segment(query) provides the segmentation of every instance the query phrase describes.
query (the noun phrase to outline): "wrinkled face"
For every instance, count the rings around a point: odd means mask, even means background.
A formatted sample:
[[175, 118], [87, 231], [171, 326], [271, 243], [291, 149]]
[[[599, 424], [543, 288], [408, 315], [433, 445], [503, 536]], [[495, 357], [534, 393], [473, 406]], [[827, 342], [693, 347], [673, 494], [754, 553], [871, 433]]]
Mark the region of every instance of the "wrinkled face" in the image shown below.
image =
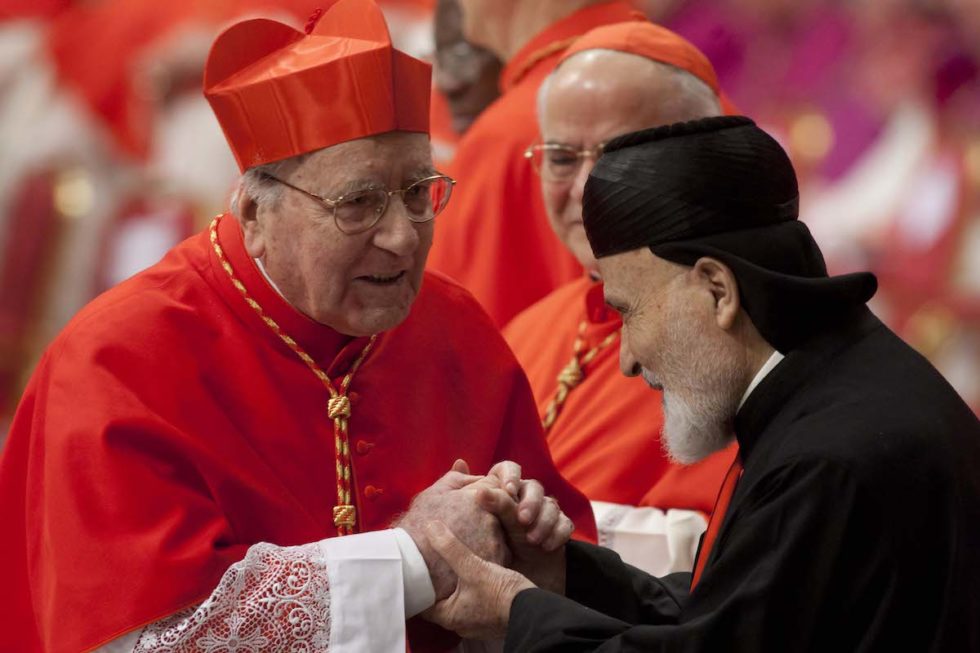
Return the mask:
[[456, 0], [440, 0], [436, 8], [435, 28], [436, 65], [434, 69], [434, 83], [447, 100], [452, 117], [452, 127], [458, 133], [464, 133], [480, 113], [499, 96], [498, 80], [502, 65], [492, 53], [465, 40], [461, 27], [461, 12]]
[[[245, 241], [249, 254], [262, 260], [267, 272], [290, 304], [310, 317], [347, 335], [362, 336], [390, 329], [405, 319], [421, 286], [425, 261], [432, 242], [433, 222], [415, 223], [408, 219], [399, 195], [391, 197], [385, 214], [375, 226], [362, 234], [348, 235], [339, 231], [327, 207], [302, 193], [283, 186], [280, 200], [258, 206], [256, 219], [245, 223]], [[285, 181], [323, 197], [334, 198], [371, 187], [403, 188], [434, 173], [427, 134], [393, 132], [337, 145], [315, 152], [282, 177]]]
[[[634, 55], [604, 51], [586, 51], [564, 62], [550, 82], [543, 100], [539, 117], [542, 142], [570, 146], [578, 150], [595, 148], [622, 134], [659, 125], [670, 119], [665, 116], [667, 86], [658, 70], [650, 61]], [[579, 161], [574, 175], [562, 182], [540, 177], [543, 197], [551, 225], [557, 235], [586, 269], [595, 270], [595, 262], [582, 225], [582, 199], [585, 184], [597, 158], [590, 156]]]
[[651, 388], [662, 389], [665, 413], [664, 442], [668, 454], [678, 462], [693, 463], [726, 446], [733, 437], [732, 424], [744, 384], [743, 354], [716, 322], [715, 302], [711, 292], [695, 278], [690, 268], [668, 262], [655, 256], [647, 248], [599, 259], [598, 268], [604, 282], [606, 302], [622, 315], [621, 370], [628, 376], [642, 376]]

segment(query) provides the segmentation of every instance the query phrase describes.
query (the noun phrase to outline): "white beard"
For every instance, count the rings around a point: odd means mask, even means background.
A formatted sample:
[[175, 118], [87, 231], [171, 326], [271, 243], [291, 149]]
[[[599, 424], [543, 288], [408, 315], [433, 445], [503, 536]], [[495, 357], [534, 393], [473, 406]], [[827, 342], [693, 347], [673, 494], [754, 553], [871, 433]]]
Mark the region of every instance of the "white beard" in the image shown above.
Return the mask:
[[[712, 339], [703, 324], [698, 323], [690, 312], [682, 309], [674, 311], [668, 316], [667, 341], [659, 374], [646, 369], [641, 370], [644, 380], [653, 388], [663, 390], [664, 415], [663, 446], [670, 459], [682, 464], [692, 464], [729, 445], [734, 439], [733, 422], [739, 399], [739, 380], [736, 361], [731, 351]], [[662, 387], [666, 378], [668, 387]]]
[[[702, 460], [711, 454], [728, 446], [734, 439], [727, 407], [722, 407], [720, 402], [713, 402], [706, 401], [707, 397], [701, 395], [696, 403], [701, 405], [691, 405], [683, 399], [672, 393], [664, 392], [664, 409], [665, 419], [663, 431], [664, 448], [671, 459], [682, 464], [691, 464]], [[716, 406], [707, 406], [711, 402]]]

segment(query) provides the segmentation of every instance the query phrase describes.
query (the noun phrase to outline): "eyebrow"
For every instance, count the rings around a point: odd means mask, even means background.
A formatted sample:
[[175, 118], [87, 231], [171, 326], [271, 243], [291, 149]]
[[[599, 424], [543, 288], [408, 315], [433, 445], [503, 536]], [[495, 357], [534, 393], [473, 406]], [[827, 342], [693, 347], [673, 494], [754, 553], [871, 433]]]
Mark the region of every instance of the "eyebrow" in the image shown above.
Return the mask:
[[366, 179], [355, 179], [347, 182], [338, 187], [334, 187], [321, 193], [321, 196], [332, 199], [336, 199], [354, 192], [384, 187], [382, 183], [372, 182]]
[[[347, 182], [343, 185], [332, 194], [323, 196], [337, 198], [352, 193], [367, 190], [373, 190], [379, 188], [388, 188], [383, 183], [366, 179], [358, 179]], [[433, 166], [426, 166], [425, 167], [405, 177], [402, 187], [406, 187], [422, 179], [440, 174]]]
[[422, 179], [441, 174], [440, 172], [436, 170], [432, 165], [427, 165], [414, 174], [407, 176], [408, 184], [413, 183]]

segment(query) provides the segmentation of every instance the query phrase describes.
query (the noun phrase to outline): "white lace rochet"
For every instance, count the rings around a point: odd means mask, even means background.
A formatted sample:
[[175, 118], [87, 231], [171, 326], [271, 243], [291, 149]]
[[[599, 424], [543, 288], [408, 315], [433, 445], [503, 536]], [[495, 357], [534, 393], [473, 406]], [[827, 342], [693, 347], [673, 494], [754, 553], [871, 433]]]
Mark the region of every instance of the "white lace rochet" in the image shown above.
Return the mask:
[[134, 649], [134, 653], [258, 653], [262, 652], [321, 653], [328, 651], [330, 632], [330, 596], [326, 559], [317, 543], [291, 547], [280, 547], [260, 542], [249, 549], [245, 558], [229, 568], [210, 597], [197, 607], [187, 609], [150, 625], [143, 630]]

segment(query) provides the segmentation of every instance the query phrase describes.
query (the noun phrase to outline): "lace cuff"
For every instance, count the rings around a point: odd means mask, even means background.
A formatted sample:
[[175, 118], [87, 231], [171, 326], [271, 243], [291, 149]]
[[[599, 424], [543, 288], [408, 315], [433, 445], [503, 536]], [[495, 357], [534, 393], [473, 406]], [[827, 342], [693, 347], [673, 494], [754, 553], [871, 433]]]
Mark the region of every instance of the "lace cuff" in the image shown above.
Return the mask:
[[305, 653], [322, 653], [328, 650], [330, 631], [330, 595], [326, 559], [318, 542], [290, 548], [261, 543], [251, 547], [244, 559], [230, 567], [211, 596], [196, 608], [190, 608], [147, 626], [133, 649], [134, 653], [215, 653], [227, 651], [254, 653], [269, 651], [301, 651]]

